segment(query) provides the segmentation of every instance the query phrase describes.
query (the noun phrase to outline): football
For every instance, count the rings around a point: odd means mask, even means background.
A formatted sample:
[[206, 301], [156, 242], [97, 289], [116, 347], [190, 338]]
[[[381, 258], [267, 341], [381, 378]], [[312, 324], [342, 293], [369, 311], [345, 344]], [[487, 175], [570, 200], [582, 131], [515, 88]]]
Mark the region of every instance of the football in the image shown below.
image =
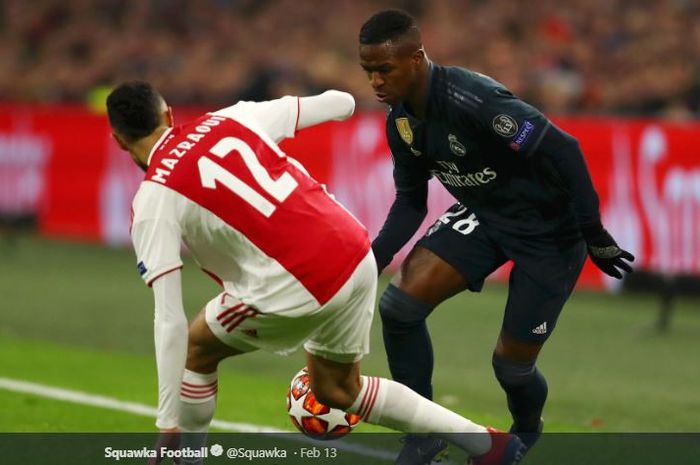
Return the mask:
[[308, 369], [305, 367], [293, 376], [287, 395], [287, 403], [288, 413], [292, 422], [298, 430], [310, 437], [323, 440], [336, 439], [346, 435], [361, 421], [360, 416], [347, 413], [341, 410], [329, 407], [317, 401], [310, 389]]

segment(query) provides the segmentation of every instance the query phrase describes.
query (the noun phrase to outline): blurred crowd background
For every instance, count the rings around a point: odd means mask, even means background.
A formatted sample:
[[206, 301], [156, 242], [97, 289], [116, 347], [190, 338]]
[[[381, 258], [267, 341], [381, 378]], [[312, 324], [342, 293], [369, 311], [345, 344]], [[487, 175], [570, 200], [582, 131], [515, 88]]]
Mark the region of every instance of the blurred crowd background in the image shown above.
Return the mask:
[[553, 114], [613, 114], [685, 119], [700, 117], [700, 3], [696, 0], [415, 0], [393, 1], [345, 0], [0, 0], [0, 101], [27, 102], [84, 102], [91, 94], [122, 80], [137, 78], [153, 81], [171, 104], [225, 105], [239, 99], [263, 100], [287, 94], [302, 95], [333, 87], [354, 93], [360, 105], [374, 106], [372, 93], [357, 60], [357, 36], [362, 23], [374, 12], [387, 7], [403, 8], [418, 18], [428, 56], [438, 63], [464, 66], [489, 75], [506, 84], [515, 94]]

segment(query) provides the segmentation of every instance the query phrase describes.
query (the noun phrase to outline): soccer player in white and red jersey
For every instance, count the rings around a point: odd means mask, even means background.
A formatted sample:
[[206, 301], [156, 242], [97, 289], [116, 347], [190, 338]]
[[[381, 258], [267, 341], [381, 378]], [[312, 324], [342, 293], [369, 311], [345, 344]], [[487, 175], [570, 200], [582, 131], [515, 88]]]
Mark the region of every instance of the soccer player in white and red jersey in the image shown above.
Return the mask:
[[[174, 127], [172, 112], [158, 92], [147, 82], [127, 82], [114, 89], [107, 99], [108, 115], [115, 139], [147, 173], [134, 199], [131, 232], [140, 275], [153, 290], [155, 301], [155, 341], [159, 386], [157, 426], [165, 434], [176, 431], [206, 432], [213, 416], [218, 388], [216, 367], [223, 358], [260, 349], [286, 354], [304, 345], [312, 390], [321, 403], [361, 415], [365, 421], [403, 431], [452, 433], [447, 436], [483, 463], [512, 464], [518, 459], [522, 446], [517, 437], [484, 428], [428, 400], [400, 384], [387, 379], [360, 376], [359, 361], [368, 351], [370, 327], [376, 298], [377, 270], [366, 229], [293, 159], [283, 153], [276, 142], [295, 135], [296, 130], [327, 121], [345, 119], [354, 112], [354, 99], [348, 93], [329, 91], [313, 97], [285, 97], [265, 103], [243, 102], [203, 116], [182, 126]], [[180, 242], [184, 242], [199, 266], [222, 285], [222, 290], [191, 323], [189, 329], [182, 303]]]

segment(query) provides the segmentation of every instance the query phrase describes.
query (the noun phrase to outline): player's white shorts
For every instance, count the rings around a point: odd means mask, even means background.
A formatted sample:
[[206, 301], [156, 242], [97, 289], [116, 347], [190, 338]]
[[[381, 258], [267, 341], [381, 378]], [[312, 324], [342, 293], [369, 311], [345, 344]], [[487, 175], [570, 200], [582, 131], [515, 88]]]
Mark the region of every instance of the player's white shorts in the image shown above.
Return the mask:
[[[358, 361], [369, 352], [369, 335], [375, 306], [377, 283], [377, 267], [372, 251], [361, 261], [349, 279], [325, 305], [291, 317], [278, 314], [267, 314], [248, 307], [229, 292], [223, 292], [206, 305], [205, 310], [207, 324], [214, 334], [224, 343], [234, 348], [245, 352], [261, 349], [285, 355], [297, 350], [302, 344], [308, 352], [327, 359], [343, 363]], [[294, 302], [289, 302], [290, 309], [294, 309]]]

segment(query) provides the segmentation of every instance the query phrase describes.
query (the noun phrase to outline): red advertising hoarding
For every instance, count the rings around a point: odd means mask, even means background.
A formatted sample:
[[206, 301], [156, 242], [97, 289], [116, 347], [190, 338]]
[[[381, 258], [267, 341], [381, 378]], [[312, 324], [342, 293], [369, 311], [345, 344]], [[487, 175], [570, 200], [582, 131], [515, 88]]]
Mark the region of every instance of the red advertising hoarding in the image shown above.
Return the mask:
[[[113, 244], [127, 244], [131, 199], [142, 177], [128, 155], [121, 151], [111, 138], [105, 116], [77, 107], [37, 107], [0, 105], [0, 214], [36, 214], [41, 232], [47, 235], [78, 237]], [[637, 256], [636, 267], [672, 273], [700, 274], [700, 166], [694, 143], [700, 138], [700, 123], [667, 123], [649, 120], [579, 119], [556, 119], [557, 124], [578, 138], [585, 153], [592, 176], [600, 197], [604, 223], [617, 240]], [[282, 145], [286, 152], [297, 159], [367, 226], [373, 237], [379, 230], [394, 196], [391, 160], [384, 136], [384, 115], [379, 112], [358, 114], [343, 123], [330, 123], [301, 131]], [[429, 203], [430, 213], [424, 227], [437, 218], [454, 201], [438, 182], [432, 180]], [[588, 263], [581, 281], [584, 285], [596, 287], [616, 285]], [[198, 113], [191, 109], [176, 110], [176, 118], [187, 120]]]

